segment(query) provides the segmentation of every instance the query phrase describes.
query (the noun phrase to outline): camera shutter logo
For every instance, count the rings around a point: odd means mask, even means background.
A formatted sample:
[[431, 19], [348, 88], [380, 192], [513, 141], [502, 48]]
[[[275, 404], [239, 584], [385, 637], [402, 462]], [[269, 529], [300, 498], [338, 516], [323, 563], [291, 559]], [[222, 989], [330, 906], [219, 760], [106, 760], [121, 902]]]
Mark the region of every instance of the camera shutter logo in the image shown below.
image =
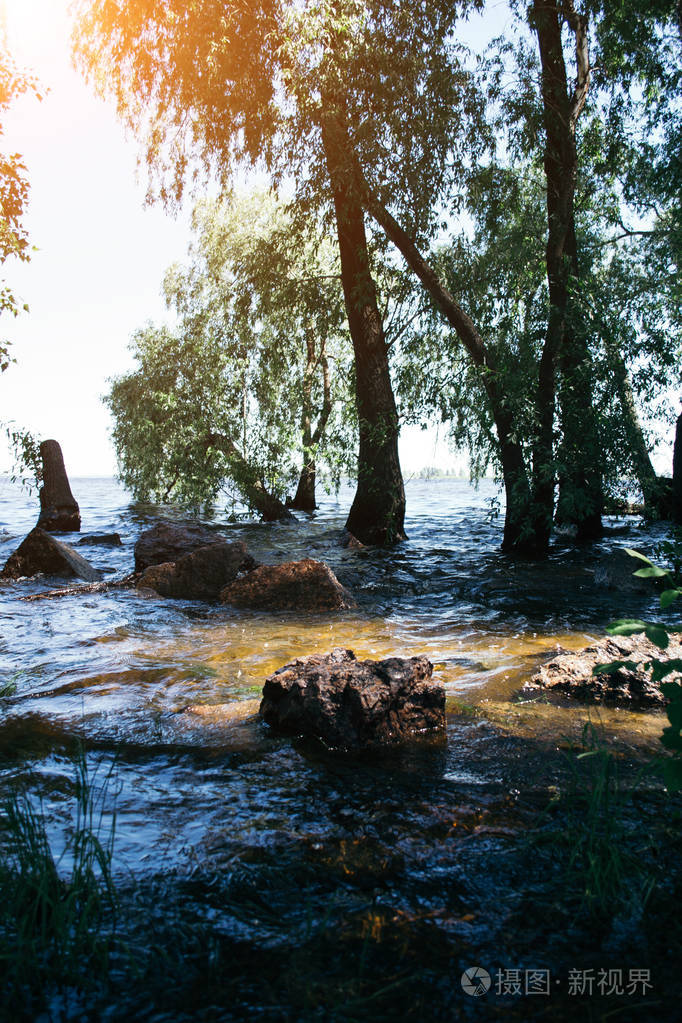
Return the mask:
[[487, 970], [481, 967], [470, 967], [463, 972], [461, 979], [461, 984], [465, 993], [474, 997], [479, 997], [487, 993], [491, 986], [491, 977]]

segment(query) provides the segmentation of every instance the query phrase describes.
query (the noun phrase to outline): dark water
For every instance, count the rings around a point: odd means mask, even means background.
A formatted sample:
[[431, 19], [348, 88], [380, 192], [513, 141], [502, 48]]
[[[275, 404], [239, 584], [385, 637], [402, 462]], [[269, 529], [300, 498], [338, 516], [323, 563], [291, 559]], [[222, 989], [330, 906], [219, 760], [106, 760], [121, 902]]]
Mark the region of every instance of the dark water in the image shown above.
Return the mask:
[[[609, 573], [616, 549], [629, 544], [648, 551], [661, 532], [635, 524], [613, 531], [603, 543], [585, 553], [558, 542], [548, 564], [515, 563], [499, 553], [500, 522], [490, 521], [491, 482], [476, 490], [466, 482], [448, 479], [408, 484], [408, 542], [391, 551], [342, 549], [337, 541], [351, 493], [324, 502], [318, 514], [294, 524], [228, 524], [216, 514], [213, 525], [246, 542], [258, 560], [271, 561], [309, 556], [326, 560], [357, 597], [359, 610], [326, 616], [272, 615], [141, 597], [127, 590], [26, 603], [21, 597], [54, 586], [54, 580], [9, 584], [0, 589], [0, 682], [9, 694], [0, 701], [0, 778], [31, 778], [30, 786], [42, 792], [48, 814], [60, 822], [72, 768], [66, 756], [77, 738], [116, 761], [117, 869], [134, 871], [190, 862], [204, 855], [219, 856], [229, 834], [229, 856], [276, 843], [278, 835], [324, 831], [344, 795], [320, 762], [271, 737], [254, 716], [264, 677], [295, 656], [345, 645], [361, 656], [428, 654], [446, 686], [450, 703], [482, 703], [509, 727], [530, 737], [570, 727], [571, 713], [581, 721], [583, 712], [538, 705], [522, 714], [508, 700], [542, 655], [560, 645], [575, 648], [599, 633], [614, 613], [643, 613], [654, 605], [647, 589], [625, 593], [614, 587]], [[124, 546], [81, 548], [97, 567], [119, 575], [131, 570], [136, 535], [161, 515], [181, 517], [174, 509], [130, 505], [127, 493], [110, 479], [73, 480], [83, 519], [83, 533], [120, 532]], [[461, 736], [445, 750], [421, 755], [420, 769], [438, 785], [452, 781], [473, 785], [498, 780], [484, 756], [485, 738], [480, 729], [464, 742], [471, 755], [463, 762]], [[5, 481], [0, 483], [0, 558], [4, 560], [36, 520], [35, 500]], [[614, 710], [604, 716], [610, 727], [647, 740], [659, 732], [658, 719]], [[383, 784], [383, 766], [369, 762], [363, 766], [363, 790], [368, 799]], [[404, 754], [399, 771], [411, 778], [410, 754]]]

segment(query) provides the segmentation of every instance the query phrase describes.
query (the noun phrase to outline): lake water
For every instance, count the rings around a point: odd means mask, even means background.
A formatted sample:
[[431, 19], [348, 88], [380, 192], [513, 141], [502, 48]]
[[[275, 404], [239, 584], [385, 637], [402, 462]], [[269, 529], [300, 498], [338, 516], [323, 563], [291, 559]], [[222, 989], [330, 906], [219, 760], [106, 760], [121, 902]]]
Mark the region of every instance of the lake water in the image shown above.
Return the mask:
[[[508, 781], [485, 755], [483, 732], [464, 728], [454, 713], [464, 705], [476, 704], [511, 733], [547, 741], [580, 728], [586, 712], [540, 704], [524, 707], [509, 700], [542, 657], [559, 646], [575, 649], [599, 634], [614, 615], [651, 613], [657, 601], [647, 587], [625, 593], [610, 583], [609, 567], [622, 546], [649, 551], [666, 527], [611, 520], [605, 541], [583, 551], [557, 540], [547, 563], [516, 562], [500, 553], [501, 521], [489, 518], [495, 486], [487, 480], [477, 489], [458, 479], [408, 482], [407, 542], [391, 550], [345, 550], [337, 544], [352, 494], [323, 499], [316, 516], [282, 524], [230, 524], [218, 512], [209, 523], [232, 538], [244, 540], [258, 561], [274, 562], [307, 556], [327, 561], [358, 601], [357, 610], [327, 615], [269, 614], [144, 597], [129, 589], [27, 602], [22, 598], [55, 585], [46, 579], [0, 586], [0, 683], [9, 694], [0, 700], [0, 785], [21, 783], [40, 796], [58, 842], [69, 821], [73, 744], [82, 738], [92, 760], [115, 758], [117, 836], [115, 870], [138, 873], [252, 855], [256, 850], [298, 837], [334, 833], [333, 807], [347, 798], [347, 784], [322, 758], [271, 736], [255, 715], [264, 677], [294, 657], [339, 646], [352, 648], [358, 657], [428, 654], [447, 690], [451, 727], [447, 749], [401, 754], [393, 766], [406, 778], [414, 771], [437, 786], [505, 785]], [[176, 509], [136, 505], [114, 480], [74, 478], [71, 486], [82, 510], [82, 534], [120, 532], [124, 546], [80, 548], [95, 566], [114, 575], [131, 571], [136, 536], [160, 517], [183, 518]], [[0, 481], [0, 559], [4, 561], [37, 519], [37, 500], [6, 481]], [[605, 726], [634, 743], [652, 743], [660, 732], [660, 716], [603, 710]], [[365, 758], [354, 777], [358, 815], [364, 799], [374, 805], [386, 782], [386, 763]], [[420, 805], [430, 814], [436, 803], [423, 792]]]

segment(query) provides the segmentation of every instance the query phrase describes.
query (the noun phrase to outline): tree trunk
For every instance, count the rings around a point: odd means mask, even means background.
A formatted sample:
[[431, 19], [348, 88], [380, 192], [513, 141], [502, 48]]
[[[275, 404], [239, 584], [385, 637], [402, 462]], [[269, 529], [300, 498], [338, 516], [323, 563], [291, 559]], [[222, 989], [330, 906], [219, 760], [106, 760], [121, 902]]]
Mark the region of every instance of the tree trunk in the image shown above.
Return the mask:
[[[302, 385], [302, 415], [301, 419], [303, 464], [296, 493], [292, 501], [287, 503], [289, 507], [306, 512], [313, 512], [316, 508], [316, 452], [325, 430], [332, 409], [330, 375], [326, 351], [326, 338], [321, 338], [319, 355], [316, 350], [315, 339], [312, 329], [306, 331], [306, 365]], [[315, 430], [312, 429], [312, 391], [314, 375], [319, 365], [321, 369], [323, 381], [323, 400]]]
[[364, 203], [396, 247], [454, 330], [474, 363], [480, 370], [498, 436], [499, 453], [506, 496], [506, 511], [502, 547], [504, 551], [520, 553], [535, 557], [546, 555], [549, 536], [545, 531], [536, 532], [538, 517], [534, 514], [523, 450], [515, 435], [513, 419], [506, 402], [503, 384], [493, 354], [486, 346], [473, 321], [455, 301], [407, 234], [364, 182]]
[[309, 460], [305, 461], [301, 471], [295, 496], [288, 505], [293, 509], [309, 513], [313, 512], [317, 508], [316, 499], [316, 466], [314, 458], [310, 458]]
[[62, 532], [80, 532], [81, 520], [79, 507], [72, 494], [65, 468], [61, 447], [56, 440], [45, 440], [40, 446], [43, 485], [40, 491], [40, 514], [37, 526], [51, 533]]
[[653, 517], [666, 517], [663, 513], [661, 488], [651, 460], [642, 428], [639, 419], [627, 368], [620, 351], [613, 343], [605, 342], [611, 366], [616, 390], [620, 401], [621, 415], [625, 429], [635, 474], [639, 483], [645, 506], [651, 512]]
[[682, 524], [682, 413], [677, 420], [674, 446], [673, 461], [672, 492], [673, 507], [672, 508], [673, 518], [676, 523]]
[[370, 269], [363, 210], [353, 173], [352, 150], [345, 112], [340, 102], [327, 102], [322, 121], [322, 139], [333, 192], [345, 304], [355, 357], [356, 397], [359, 425], [359, 443], [357, 489], [346, 524], [347, 530], [364, 544], [392, 544], [404, 538], [405, 494], [398, 453], [398, 419], [389, 370], [388, 351]]
[[576, 124], [585, 102], [590, 80], [586, 19], [576, 14], [572, 0], [565, 0], [563, 10], [575, 37], [578, 76], [573, 96], [569, 95], [561, 35], [561, 18], [555, 0], [534, 0], [532, 9], [542, 68], [542, 95], [545, 136], [544, 164], [547, 187], [548, 232], [546, 258], [550, 308], [539, 385], [539, 430], [534, 459], [534, 486], [546, 505], [549, 487], [554, 485], [553, 457], [551, 436], [554, 411], [554, 378], [557, 359], [561, 370], [560, 403], [563, 439], [561, 448], [560, 493], [557, 518], [576, 525], [578, 540], [589, 540], [601, 535], [601, 516], [603, 505], [598, 424], [592, 401], [593, 388], [591, 360], [587, 342], [576, 322], [576, 316], [570, 300], [572, 282], [579, 278], [574, 216], [574, 199], [577, 175]]

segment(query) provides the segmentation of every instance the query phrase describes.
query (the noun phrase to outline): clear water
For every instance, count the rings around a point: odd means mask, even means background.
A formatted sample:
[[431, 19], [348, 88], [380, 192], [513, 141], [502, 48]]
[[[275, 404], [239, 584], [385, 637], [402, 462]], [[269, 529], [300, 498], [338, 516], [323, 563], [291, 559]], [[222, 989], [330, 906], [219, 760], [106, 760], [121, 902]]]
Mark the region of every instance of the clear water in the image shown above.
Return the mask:
[[[26, 602], [24, 596], [54, 587], [54, 579], [0, 585], [0, 685], [12, 689], [0, 702], [0, 788], [19, 779], [41, 797], [59, 843], [72, 794], [70, 757], [77, 739], [84, 740], [92, 760], [116, 761], [107, 812], [117, 816], [116, 870], [137, 872], [251, 855], [254, 851], [302, 835], [311, 840], [334, 831], [335, 812], [349, 797], [348, 766], [334, 768], [317, 754], [271, 736], [255, 716], [264, 677], [296, 656], [344, 645], [361, 657], [428, 654], [447, 689], [450, 718], [448, 747], [357, 759], [351, 815], [376, 811], [395, 772], [428, 790], [419, 797], [429, 814], [436, 813], [443, 786], [511, 785], [486, 753], [486, 730], [475, 721], [465, 727], [457, 711], [463, 703], [482, 706], [487, 716], [514, 735], [551, 743], [581, 728], [588, 712], [543, 704], [519, 704], [510, 699], [544, 654], [559, 647], [576, 648], [599, 634], [614, 615], [648, 613], [655, 607], [655, 595], [645, 589], [625, 593], [603, 582], [617, 547], [632, 546], [648, 552], [665, 529], [612, 521], [606, 540], [584, 552], [558, 541], [547, 563], [516, 562], [499, 553], [501, 521], [489, 521], [490, 500], [497, 494], [489, 481], [477, 490], [463, 480], [443, 479], [408, 483], [407, 542], [392, 550], [345, 550], [337, 543], [352, 494], [324, 500], [316, 516], [285, 524], [229, 524], [216, 513], [210, 525], [244, 542], [259, 561], [274, 562], [308, 556], [327, 561], [359, 602], [355, 611], [325, 615], [269, 614], [146, 597], [126, 589]], [[82, 509], [82, 534], [120, 532], [124, 546], [79, 548], [95, 565], [115, 576], [131, 571], [136, 536], [160, 517], [184, 517], [175, 509], [133, 505], [125, 491], [111, 479], [73, 479], [72, 488]], [[0, 559], [5, 560], [37, 519], [37, 501], [6, 481], [0, 481]], [[605, 727], [634, 744], [655, 742], [661, 717], [614, 710], [600, 713]], [[393, 824], [405, 842], [420, 816], [408, 807], [391, 810]]]

